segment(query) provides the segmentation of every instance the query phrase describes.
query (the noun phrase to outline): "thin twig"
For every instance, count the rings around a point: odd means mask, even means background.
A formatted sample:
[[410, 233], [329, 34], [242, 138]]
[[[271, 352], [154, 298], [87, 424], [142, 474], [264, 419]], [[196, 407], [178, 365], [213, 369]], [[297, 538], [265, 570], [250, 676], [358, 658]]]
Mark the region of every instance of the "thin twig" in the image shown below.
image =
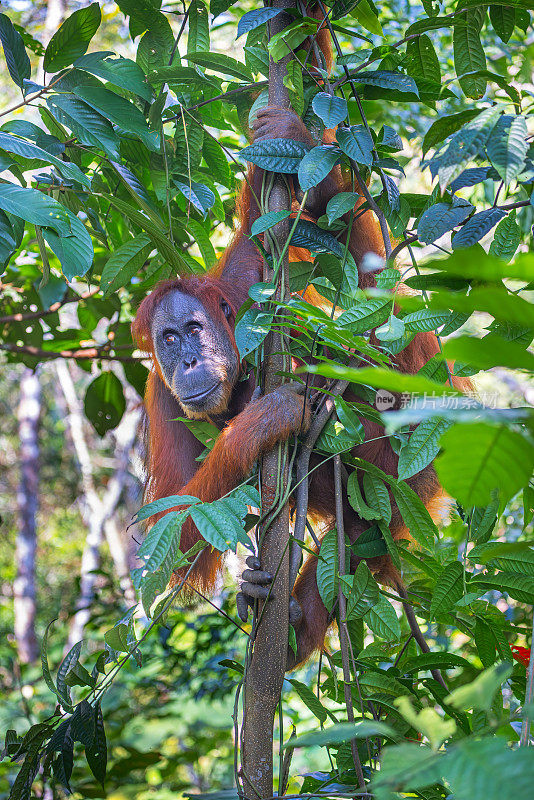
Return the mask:
[[110, 353], [109, 351], [115, 349], [112, 345], [106, 350], [96, 347], [76, 350], [65, 350], [56, 352], [43, 350], [34, 346], [28, 345], [17, 345], [5, 342], [0, 344], [0, 351], [35, 357], [44, 360], [50, 360], [59, 358], [79, 360], [93, 360], [98, 359], [102, 360], [115, 361], [123, 363], [136, 363], [142, 361], [144, 357], [126, 356], [122, 356]]

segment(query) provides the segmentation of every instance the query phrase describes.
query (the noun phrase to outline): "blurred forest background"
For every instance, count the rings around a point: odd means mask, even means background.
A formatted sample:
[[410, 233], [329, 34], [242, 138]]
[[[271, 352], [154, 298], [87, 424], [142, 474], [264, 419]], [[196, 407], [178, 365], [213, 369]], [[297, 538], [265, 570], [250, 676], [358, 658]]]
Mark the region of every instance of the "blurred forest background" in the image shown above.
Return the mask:
[[[143, 436], [140, 404], [144, 373], [125, 376], [124, 367], [115, 363], [112, 369], [124, 386], [125, 408], [120, 425], [100, 436], [83, 411], [85, 391], [95, 373], [90, 361], [56, 358], [44, 361], [36, 370], [0, 357], [0, 727], [23, 731], [51, 707], [51, 695], [40, 673], [39, 644], [50, 621], [55, 620], [49, 635], [49, 662], [57, 664], [71, 644], [87, 636], [94, 647], [136, 601], [129, 571], [136, 566], [135, 549], [143, 534], [131, 519], [142, 503]], [[185, 791], [201, 792], [233, 785], [232, 717], [236, 676], [221, 660], [242, 660], [246, 641], [237, 628], [206, 602], [193, 609], [177, 606], [143, 646], [142, 664], [131, 659], [102, 700], [109, 750], [108, 776], [104, 795], [85, 763], [76, 762], [73, 779], [80, 796], [166, 800]], [[433, 105], [370, 101], [365, 106], [371, 122], [390, 123], [403, 132], [403, 163], [409, 163], [415, 147], [437, 115]], [[45, 46], [64, 18], [86, 4], [67, 0], [15, 0], [2, 4], [2, 11]], [[487, 59], [496, 74], [513, 60], [517, 85], [532, 85], [533, 30], [517, 27], [507, 45], [488, 30]], [[477, 389], [498, 407], [533, 405], [534, 384], [521, 373], [497, 368], [476, 378]], [[136, 59], [124, 15], [115, 3], [101, 3], [103, 21], [89, 50], [107, 50]], [[242, 40], [235, 42], [235, 24], [240, 15], [254, 6], [247, 1], [220, 15], [211, 29], [212, 48], [243, 60]], [[422, 8], [403, 0], [380, 3], [381, 21], [394, 39], [407, 23], [418, 19]], [[434, 624], [429, 630], [435, 641], [472, 659], [472, 678], [481, 664], [475, 649], [458, 630]], [[222, 194], [224, 212], [210, 239], [218, 253], [230, 237], [235, 181]], [[235, 580], [239, 570], [234, 559], [213, 602], [235, 618]], [[313, 714], [288, 683], [287, 722], [313, 727]], [[523, 531], [522, 505], [514, 500], [504, 514], [507, 541], [514, 541]], [[326, 753], [316, 749], [295, 757], [295, 772], [328, 769]], [[411, 168], [399, 181], [401, 192], [429, 192], [430, 175]], [[0, 55], [0, 88], [5, 108], [21, 99]], [[526, 611], [514, 601], [498, 600], [498, 610], [526, 631]], [[439, 32], [440, 62], [452, 70], [452, 31]], [[66, 329], [78, 328], [77, 308], [66, 303], [58, 312]], [[182, 23], [181, 3], [162, 4], [175, 34]], [[0, 799], [8, 796], [12, 764], [0, 763]], [[18, 269], [32, 276], [37, 252], [17, 256]], [[444, 533], [446, 543], [454, 549], [461, 542], [459, 528], [451, 523]], [[463, 110], [467, 99], [457, 92], [447, 101], [448, 114]], [[236, 150], [246, 143], [241, 132], [223, 134], [224, 143]], [[479, 333], [486, 318], [479, 316], [469, 321], [468, 332]], [[531, 228], [532, 207], [520, 216], [522, 231]], [[493, 202], [485, 183], [477, 188], [481, 201]], [[305, 684], [311, 684], [312, 664], [297, 676]], [[24, 120], [39, 122], [36, 110], [25, 108]], [[524, 666], [516, 663], [514, 670], [524, 675]], [[82, 313], [91, 315], [90, 302]], [[423, 258], [431, 248], [419, 250]]]

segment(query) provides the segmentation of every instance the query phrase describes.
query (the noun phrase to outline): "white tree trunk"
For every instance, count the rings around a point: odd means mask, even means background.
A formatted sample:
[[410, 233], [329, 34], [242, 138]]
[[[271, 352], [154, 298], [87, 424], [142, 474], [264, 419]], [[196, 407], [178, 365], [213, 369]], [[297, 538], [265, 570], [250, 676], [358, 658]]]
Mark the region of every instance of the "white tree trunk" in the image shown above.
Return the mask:
[[20, 446], [20, 482], [17, 494], [18, 517], [19, 521], [16, 545], [16, 562], [17, 572], [14, 584], [14, 631], [20, 659], [24, 663], [31, 663], [37, 658], [39, 650], [35, 633], [36, 600], [35, 591], [36, 517], [38, 505], [39, 477], [39, 446], [38, 437], [41, 402], [41, 393], [39, 379], [32, 369], [28, 368], [24, 371], [20, 384], [20, 395], [17, 415]]

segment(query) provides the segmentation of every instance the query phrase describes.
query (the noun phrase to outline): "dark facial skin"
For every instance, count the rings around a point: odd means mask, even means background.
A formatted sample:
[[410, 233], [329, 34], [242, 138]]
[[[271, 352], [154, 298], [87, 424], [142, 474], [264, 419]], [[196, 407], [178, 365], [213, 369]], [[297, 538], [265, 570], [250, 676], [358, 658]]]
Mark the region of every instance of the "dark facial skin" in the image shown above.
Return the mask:
[[[213, 320], [199, 300], [178, 291], [173, 291], [164, 297], [155, 312], [152, 325], [152, 333], [155, 355], [166, 383], [189, 417], [203, 417], [216, 414], [226, 409], [229, 397], [238, 377], [239, 371], [238, 357], [226, 326], [221, 322]], [[228, 318], [231, 312], [227, 303], [221, 298], [221, 314]]]

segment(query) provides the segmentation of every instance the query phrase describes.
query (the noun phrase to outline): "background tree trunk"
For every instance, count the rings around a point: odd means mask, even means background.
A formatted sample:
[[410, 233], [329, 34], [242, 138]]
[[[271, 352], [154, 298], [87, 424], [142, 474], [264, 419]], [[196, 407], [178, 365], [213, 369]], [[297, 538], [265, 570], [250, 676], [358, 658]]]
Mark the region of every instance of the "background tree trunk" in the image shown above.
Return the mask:
[[[276, 576], [273, 589], [273, 597], [260, 608], [259, 624], [253, 626], [254, 644], [244, 686], [244, 716], [242, 736], [242, 771], [244, 791], [248, 799], [273, 797], [273, 733], [275, 713], [280, 699], [287, 661], [289, 622], [289, 509], [286, 503], [270, 526], [260, 531], [260, 557], [262, 568]], [[287, 462], [288, 448], [286, 444], [276, 448], [261, 461], [262, 514], [266, 512], [274, 502], [278, 503], [277, 490], [284, 495], [288, 480]], [[287, 343], [283, 333], [272, 331], [264, 342], [264, 392], [271, 391], [284, 382], [284, 378], [275, 373], [289, 371], [290, 365]], [[289, 92], [283, 84], [288, 58], [277, 62], [270, 61], [269, 78], [269, 104], [289, 108]], [[277, 174], [269, 198], [269, 211], [290, 210], [291, 200], [285, 181]], [[278, 273], [281, 277], [276, 295], [281, 300], [289, 294], [289, 275], [287, 253]], [[289, 223], [286, 219], [271, 230], [280, 253], [289, 234]], [[270, 36], [284, 29], [292, 20], [289, 15], [282, 13], [270, 21]], [[274, 0], [272, 6], [287, 9], [295, 6], [294, 0]], [[264, 281], [273, 280], [272, 271], [266, 266], [264, 270]]]
[[26, 368], [21, 378], [18, 412], [18, 427], [20, 446], [20, 482], [17, 497], [19, 524], [16, 545], [16, 561], [17, 573], [14, 585], [14, 631], [21, 663], [30, 663], [36, 660], [39, 652], [35, 631], [36, 601], [35, 588], [36, 520], [38, 504], [39, 478], [39, 445], [38, 438], [41, 403], [41, 391], [38, 376], [30, 368]]

